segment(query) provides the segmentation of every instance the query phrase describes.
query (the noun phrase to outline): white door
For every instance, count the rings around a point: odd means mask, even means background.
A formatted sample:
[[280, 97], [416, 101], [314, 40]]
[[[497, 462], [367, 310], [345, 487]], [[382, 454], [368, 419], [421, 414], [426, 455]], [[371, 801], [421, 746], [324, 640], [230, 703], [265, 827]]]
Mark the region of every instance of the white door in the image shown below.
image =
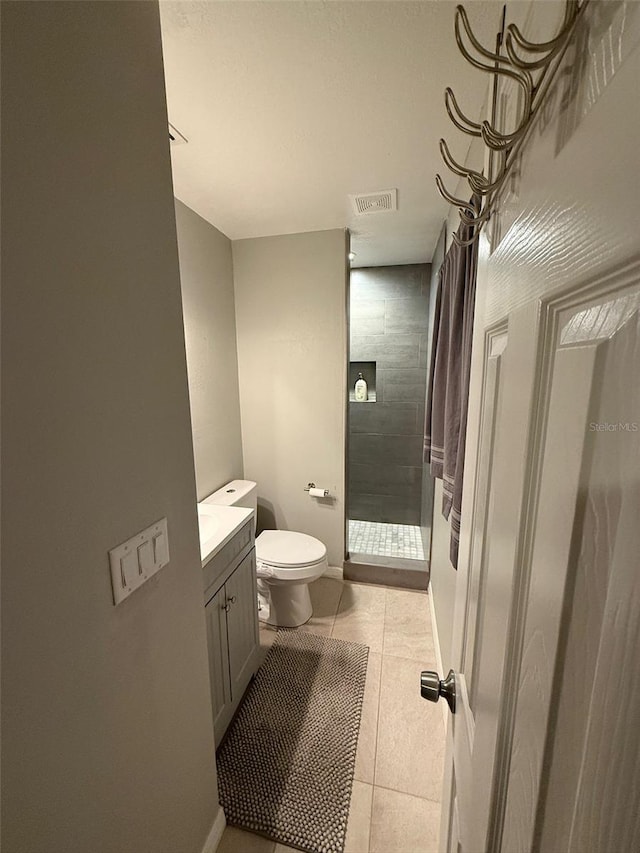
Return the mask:
[[454, 634], [457, 704], [449, 729], [440, 849], [465, 853], [537, 851], [544, 853], [624, 853], [640, 849], [640, 773], [636, 735], [640, 718], [640, 440], [640, 254], [638, 217], [640, 128], [637, 90], [640, 79], [640, 17], [636, 3], [594, 4], [587, 12], [589, 27], [569, 57], [570, 64], [526, 148], [518, 180], [493, 223], [493, 246], [482, 236], [461, 541]]

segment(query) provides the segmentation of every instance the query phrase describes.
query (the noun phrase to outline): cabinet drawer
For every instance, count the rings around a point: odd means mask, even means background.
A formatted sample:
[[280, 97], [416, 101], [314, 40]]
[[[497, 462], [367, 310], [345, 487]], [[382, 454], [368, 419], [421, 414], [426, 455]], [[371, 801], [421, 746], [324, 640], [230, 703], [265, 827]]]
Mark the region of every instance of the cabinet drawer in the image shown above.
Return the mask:
[[231, 573], [246, 555], [253, 545], [253, 522], [251, 518], [235, 535], [203, 568], [203, 585], [206, 603], [217, 591]]

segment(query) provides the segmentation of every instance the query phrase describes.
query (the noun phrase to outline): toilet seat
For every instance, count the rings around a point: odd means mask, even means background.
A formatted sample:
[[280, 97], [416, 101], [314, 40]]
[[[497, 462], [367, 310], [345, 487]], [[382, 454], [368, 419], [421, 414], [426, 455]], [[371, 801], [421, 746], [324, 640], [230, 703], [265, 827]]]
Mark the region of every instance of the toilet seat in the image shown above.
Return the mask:
[[278, 530], [265, 530], [255, 540], [258, 574], [268, 578], [287, 580], [308, 580], [326, 567], [327, 563], [326, 546], [316, 538], [302, 533]]

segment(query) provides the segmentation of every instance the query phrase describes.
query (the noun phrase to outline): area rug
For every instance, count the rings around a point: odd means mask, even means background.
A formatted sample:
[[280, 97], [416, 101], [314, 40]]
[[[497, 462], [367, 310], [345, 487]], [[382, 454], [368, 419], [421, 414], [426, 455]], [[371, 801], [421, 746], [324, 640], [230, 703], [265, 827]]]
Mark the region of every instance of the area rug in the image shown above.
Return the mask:
[[255, 679], [252, 683], [217, 755], [219, 795], [228, 823], [310, 853], [343, 853], [349, 810], [369, 650], [366, 646], [297, 631], [281, 629]]

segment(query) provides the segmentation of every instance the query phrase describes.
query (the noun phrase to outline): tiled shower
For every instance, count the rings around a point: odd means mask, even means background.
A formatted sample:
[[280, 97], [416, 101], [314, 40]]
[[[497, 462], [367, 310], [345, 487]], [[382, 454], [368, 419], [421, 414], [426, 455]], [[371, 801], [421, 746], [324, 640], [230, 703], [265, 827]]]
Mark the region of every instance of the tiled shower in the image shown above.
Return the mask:
[[[423, 489], [432, 489], [432, 479], [423, 477], [422, 452], [427, 375], [430, 274], [430, 264], [358, 268], [350, 273], [350, 325], [348, 491], [349, 554], [418, 560], [425, 560], [424, 545], [427, 539], [423, 505], [430, 506], [430, 500], [424, 501]], [[354, 384], [360, 372], [366, 379], [369, 392], [367, 402], [354, 401]]]

